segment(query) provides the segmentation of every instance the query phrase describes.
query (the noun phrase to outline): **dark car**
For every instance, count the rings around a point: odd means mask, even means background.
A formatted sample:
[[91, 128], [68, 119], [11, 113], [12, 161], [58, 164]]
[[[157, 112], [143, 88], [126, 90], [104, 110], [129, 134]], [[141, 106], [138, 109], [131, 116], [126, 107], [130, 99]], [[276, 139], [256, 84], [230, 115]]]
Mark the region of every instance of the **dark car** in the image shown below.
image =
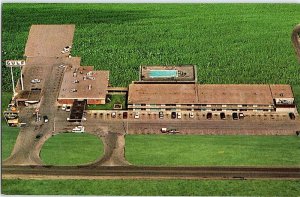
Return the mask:
[[227, 119], [226, 118], [225, 113], [223, 112], [220, 113], [220, 118], [223, 120]]
[[238, 115], [235, 111], [234, 113], [232, 113], [233, 120], [238, 120], [239, 118], [238, 119]]
[[208, 112], [206, 116], [207, 119], [212, 119], [212, 113], [210, 112]]
[[171, 117], [172, 119], [176, 119], [176, 115], [177, 116], [176, 112], [172, 112], [171, 115]]
[[162, 111], [160, 111], [159, 114], [159, 118], [162, 119], [163, 119], [164, 115]]
[[123, 112], [123, 119], [127, 119], [128, 115], [128, 113], [127, 112]]
[[294, 113], [290, 112], [292, 113], [289, 113], [289, 116], [291, 120], [295, 120], [295, 116]]
[[44, 122], [47, 123], [49, 121], [48, 116], [43, 116]]

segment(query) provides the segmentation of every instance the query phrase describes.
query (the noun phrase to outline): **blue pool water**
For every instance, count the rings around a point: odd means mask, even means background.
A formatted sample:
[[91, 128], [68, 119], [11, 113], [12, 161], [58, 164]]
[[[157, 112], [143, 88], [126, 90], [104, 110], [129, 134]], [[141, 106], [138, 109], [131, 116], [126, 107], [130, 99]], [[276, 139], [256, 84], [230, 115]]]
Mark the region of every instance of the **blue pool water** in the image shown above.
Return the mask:
[[149, 73], [149, 77], [152, 78], [165, 78], [178, 77], [178, 71], [176, 70], [150, 70]]

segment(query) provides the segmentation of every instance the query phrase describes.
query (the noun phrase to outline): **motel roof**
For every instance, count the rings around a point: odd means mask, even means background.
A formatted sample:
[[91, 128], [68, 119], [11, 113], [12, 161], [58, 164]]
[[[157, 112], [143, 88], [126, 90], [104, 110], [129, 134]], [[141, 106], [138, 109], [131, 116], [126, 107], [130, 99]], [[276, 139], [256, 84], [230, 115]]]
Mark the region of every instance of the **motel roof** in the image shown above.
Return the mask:
[[270, 87], [272, 94], [273, 98], [292, 98], [294, 97], [293, 94], [292, 90], [290, 85], [282, 84], [284, 85], [270, 85]]
[[38, 56], [45, 57], [60, 57], [65, 55], [60, 52], [67, 46], [72, 46], [73, 38], [75, 29], [75, 25], [32, 25], [29, 34], [25, 49], [25, 57], [34, 57]]
[[131, 104], [232, 104], [269, 105], [273, 104], [273, 98], [271, 88], [275, 90], [280, 89], [281, 91], [285, 91], [287, 95], [292, 95], [291, 89], [289, 85], [277, 85], [245, 84], [209, 84], [205, 85], [201, 84], [129, 84], [128, 103]]
[[[60, 90], [58, 99], [105, 99], [107, 92], [108, 83], [109, 79], [109, 71], [94, 71], [93, 66], [66, 66]], [[76, 92], [72, 92], [72, 89], [76, 89]], [[75, 83], [75, 80], [78, 80], [78, 83]], [[88, 86], [91, 86], [91, 89], [89, 90]], [[75, 75], [72, 73], [76, 73]]]

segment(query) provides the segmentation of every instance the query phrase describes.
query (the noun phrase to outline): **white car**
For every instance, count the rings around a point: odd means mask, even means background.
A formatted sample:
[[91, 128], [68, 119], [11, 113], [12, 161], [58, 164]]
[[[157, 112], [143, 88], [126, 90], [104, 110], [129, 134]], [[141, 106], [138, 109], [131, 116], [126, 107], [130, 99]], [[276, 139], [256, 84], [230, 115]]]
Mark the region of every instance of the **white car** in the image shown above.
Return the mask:
[[181, 112], [178, 112], [177, 114], [177, 118], [180, 119], [181, 119]]
[[67, 105], [65, 104], [63, 104], [61, 109], [64, 111], [66, 110]]
[[40, 79], [34, 79], [30, 81], [32, 82], [30, 83], [40, 83], [41, 82]]
[[65, 65], [61, 64], [60, 66], [59, 64], [59, 68], [65, 68]]
[[79, 126], [75, 127], [72, 131], [72, 132], [77, 133], [83, 133], [84, 131], [84, 126]]
[[135, 119], [139, 119], [139, 112], [136, 112], [134, 117]]

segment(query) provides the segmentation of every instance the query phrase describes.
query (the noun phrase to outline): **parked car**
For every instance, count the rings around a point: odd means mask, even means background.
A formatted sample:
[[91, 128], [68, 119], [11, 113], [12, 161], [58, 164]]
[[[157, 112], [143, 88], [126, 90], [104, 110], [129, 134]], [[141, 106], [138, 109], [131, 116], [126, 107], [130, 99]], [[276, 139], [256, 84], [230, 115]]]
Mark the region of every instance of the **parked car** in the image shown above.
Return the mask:
[[239, 118], [237, 113], [235, 112], [233, 113], [232, 114], [233, 120], [238, 120]]
[[167, 133], [167, 128], [161, 128], [161, 132], [163, 133]]
[[112, 118], [116, 118], [116, 112], [112, 112], [111, 115]]
[[40, 79], [32, 79], [31, 82], [32, 83], [36, 84], [34, 83], [40, 83], [41, 82]]
[[61, 109], [65, 111], [67, 106], [66, 104], [63, 104]]
[[220, 118], [223, 120], [227, 119], [226, 118], [226, 116], [224, 112], [221, 112], [220, 114]]
[[243, 113], [239, 113], [239, 119], [244, 119], [244, 114]]
[[170, 128], [168, 132], [168, 133], [173, 134], [179, 133], [179, 131], [178, 131], [174, 128]]
[[162, 119], [164, 118], [164, 115], [162, 111], [160, 111], [159, 114], [159, 118]]
[[206, 116], [207, 119], [212, 119], [212, 113], [210, 112], [208, 112]]
[[71, 110], [71, 106], [67, 106], [66, 108], [66, 112], [70, 112]]
[[47, 123], [49, 121], [48, 116], [44, 115], [46, 116], [43, 116], [44, 122], [45, 123]]
[[294, 113], [290, 112], [289, 115], [289, 116], [291, 120], [295, 120], [295, 116]]
[[172, 112], [171, 114], [171, 118], [174, 119], [176, 119], [176, 112]]
[[135, 112], [135, 116], [134, 117], [135, 119], [139, 119], [139, 112]]
[[190, 118], [194, 118], [194, 113], [192, 112], [190, 112], [189, 115]]
[[123, 119], [127, 119], [128, 115], [128, 113], [127, 112], [123, 112]]
[[83, 127], [85, 126], [75, 126], [77, 127], [73, 128], [72, 132], [77, 133], [83, 133], [85, 128]]
[[180, 119], [181, 119], [181, 112], [178, 112], [177, 114], [177, 118]]

